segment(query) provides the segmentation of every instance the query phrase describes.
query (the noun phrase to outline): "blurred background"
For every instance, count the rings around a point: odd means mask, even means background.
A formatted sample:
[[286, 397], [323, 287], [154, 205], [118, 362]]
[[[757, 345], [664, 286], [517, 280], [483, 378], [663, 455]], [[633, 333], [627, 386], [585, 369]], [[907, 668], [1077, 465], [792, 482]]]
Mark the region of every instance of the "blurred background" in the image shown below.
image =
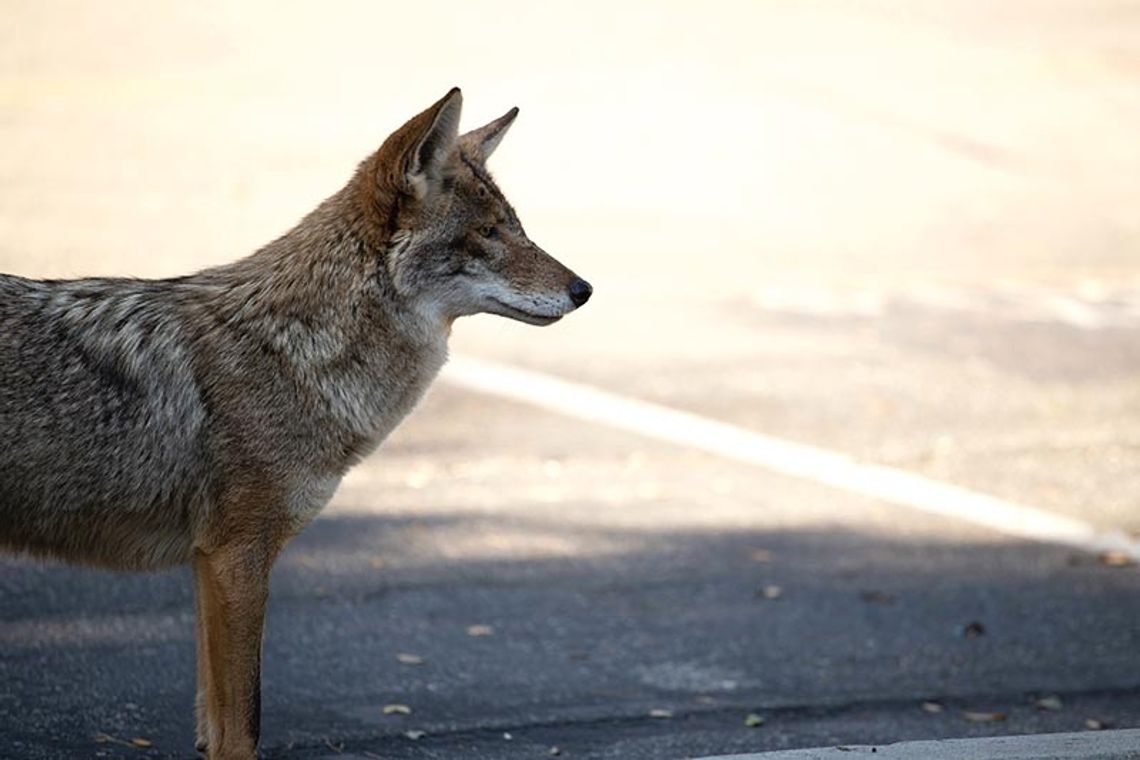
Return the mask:
[[[391, 131], [458, 84], [468, 129], [518, 106], [522, 113], [490, 165], [535, 241], [591, 281], [596, 295], [584, 310], [543, 331], [484, 315], [457, 324], [452, 351], [536, 371], [980, 491], [1135, 539], [1140, 507], [1140, 4], [1110, 0], [524, 3], [0, 2], [0, 271], [32, 277], [172, 276], [243, 256], [283, 232], [334, 190]], [[1080, 729], [1088, 722], [1140, 724], [1136, 570], [1063, 548], [1023, 540], [469, 391], [445, 380], [382, 449], [346, 479], [332, 507], [283, 557], [266, 645], [266, 742], [299, 750], [352, 741], [400, 757], [468, 745], [466, 756], [509, 757], [496, 726], [589, 755], [621, 739], [626, 757], [972, 733]], [[189, 590], [180, 575], [123, 576], [3, 560], [5, 715], [24, 755], [87, 747], [93, 733], [147, 735], [174, 755], [189, 747], [191, 683]], [[963, 721], [970, 699], [1009, 720]], [[749, 709], [780, 717], [751, 732], [740, 721]], [[1041, 694], [1062, 694], [1066, 711], [1033, 708]], [[378, 704], [407, 701], [414, 716], [383, 715]], [[412, 724], [429, 728], [428, 745], [400, 739]], [[405, 649], [426, 657], [427, 668], [392, 659]], [[666, 710], [678, 720], [645, 720], [649, 709]], [[495, 635], [467, 635], [468, 625], [487, 625]], [[918, 711], [931, 698], [946, 711]]]

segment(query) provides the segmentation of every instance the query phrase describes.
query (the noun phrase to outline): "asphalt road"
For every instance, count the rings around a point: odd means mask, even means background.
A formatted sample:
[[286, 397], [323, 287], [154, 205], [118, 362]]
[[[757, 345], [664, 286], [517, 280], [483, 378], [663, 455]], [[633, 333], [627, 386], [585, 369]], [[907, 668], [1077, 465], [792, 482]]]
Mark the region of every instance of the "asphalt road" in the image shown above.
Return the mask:
[[[165, 275], [230, 259], [270, 238], [331, 190], [389, 129], [457, 82], [464, 85], [471, 127], [518, 102], [524, 113], [494, 161], [532, 236], [593, 282], [597, 295], [580, 313], [542, 330], [483, 316], [457, 325], [453, 349], [955, 484], [1133, 536], [1140, 530], [1140, 127], [1140, 12], [1130, 4], [1077, 1], [1027, 3], [774, 3], [707, 11], [655, 3], [561, 9], [433, 7], [392, 18], [376, 7], [115, 5], [11, 3], [0, 36], [0, 270], [32, 276]], [[781, 748], [1140, 725], [1140, 574], [1072, 548], [1031, 541], [441, 383], [390, 440], [346, 479], [329, 509], [287, 549], [275, 571], [265, 645], [263, 750], [268, 757], [497, 758], [675, 758]], [[192, 599], [186, 572], [131, 575], [0, 558], [0, 757], [191, 757], [193, 682]], [[434, 32], [384, 36], [390, 27]]]

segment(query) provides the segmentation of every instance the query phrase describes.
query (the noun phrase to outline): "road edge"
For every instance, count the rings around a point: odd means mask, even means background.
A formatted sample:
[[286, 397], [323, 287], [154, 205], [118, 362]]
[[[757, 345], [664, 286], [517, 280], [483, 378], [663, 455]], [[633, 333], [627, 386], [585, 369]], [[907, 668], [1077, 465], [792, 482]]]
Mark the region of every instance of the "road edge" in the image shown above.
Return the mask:
[[1140, 760], [1140, 729], [1119, 730], [1023, 735], [961, 739], [908, 741], [885, 745], [850, 745], [742, 754], [710, 756], [693, 760], [840, 760], [872, 755], [879, 760]]

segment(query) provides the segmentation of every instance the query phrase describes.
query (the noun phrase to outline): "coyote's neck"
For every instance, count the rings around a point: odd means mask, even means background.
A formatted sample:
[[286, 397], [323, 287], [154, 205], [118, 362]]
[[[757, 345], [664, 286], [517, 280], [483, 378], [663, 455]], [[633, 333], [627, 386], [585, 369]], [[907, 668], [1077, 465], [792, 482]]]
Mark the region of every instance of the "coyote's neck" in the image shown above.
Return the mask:
[[375, 447], [415, 405], [446, 360], [449, 324], [420, 310], [397, 294], [390, 284], [381, 251], [377, 251], [357, 232], [335, 197], [316, 209], [290, 232], [242, 261], [201, 274], [205, 284], [215, 287], [215, 302], [226, 325], [271, 348], [283, 361], [297, 381], [320, 399], [330, 420], [352, 440], [342, 442], [353, 460]]

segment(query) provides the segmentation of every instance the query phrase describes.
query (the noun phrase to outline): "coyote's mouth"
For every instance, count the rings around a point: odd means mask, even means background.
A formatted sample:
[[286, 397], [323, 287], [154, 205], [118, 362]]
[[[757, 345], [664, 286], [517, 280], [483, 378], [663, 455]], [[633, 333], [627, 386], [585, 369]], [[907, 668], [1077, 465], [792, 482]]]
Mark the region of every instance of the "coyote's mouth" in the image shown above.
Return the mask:
[[543, 326], [551, 324], [561, 319], [563, 315], [544, 315], [528, 312], [508, 304], [495, 297], [489, 299], [500, 309], [496, 312], [502, 316], [518, 320], [532, 325]]

